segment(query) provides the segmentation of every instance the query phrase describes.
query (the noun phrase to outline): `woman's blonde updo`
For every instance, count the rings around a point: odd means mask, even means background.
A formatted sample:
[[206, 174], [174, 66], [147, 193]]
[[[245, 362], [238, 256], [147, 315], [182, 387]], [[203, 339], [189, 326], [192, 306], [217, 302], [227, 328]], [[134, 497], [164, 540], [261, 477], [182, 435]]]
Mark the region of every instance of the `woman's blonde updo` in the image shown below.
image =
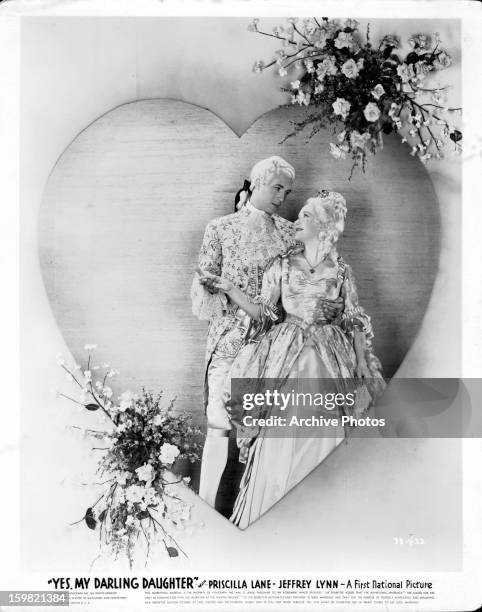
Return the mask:
[[320, 233], [325, 235], [325, 240], [328, 236], [332, 243], [336, 243], [340, 235], [344, 231], [346, 214], [347, 213], [346, 200], [340, 193], [324, 190], [319, 192], [317, 196], [307, 199], [306, 204], [312, 208], [320, 228]]
[[323, 190], [317, 196], [310, 198], [306, 201], [305, 206], [309, 207], [313, 215], [314, 222], [318, 228], [318, 238], [319, 242], [317, 250], [317, 259], [321, 261], [330, 255], [335, 260], [338, 256], [336, 245], [340, 235], [344, 230], [347, 209], [345, 199], [340, 193]]

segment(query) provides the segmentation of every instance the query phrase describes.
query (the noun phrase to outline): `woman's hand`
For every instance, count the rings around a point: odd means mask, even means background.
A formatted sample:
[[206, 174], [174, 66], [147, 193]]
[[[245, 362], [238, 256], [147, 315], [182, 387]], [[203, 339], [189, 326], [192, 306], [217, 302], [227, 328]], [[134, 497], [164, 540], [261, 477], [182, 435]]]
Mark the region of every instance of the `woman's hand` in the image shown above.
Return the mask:
[[195, 269], [199, 277], [199, 282], [211, 293], [216, 293], [220, 291], [227, 293], [233, 289], [234, 287], [233, 283], [230, 281], [221, 277], [206, 271], [201, 270], [199, 267]]
[[216, 292], [217, 291], [221, 291], [225, 293], [228, 293], [234, 289], [234, 284], [227, 279], [216, 275], [206, 271], [202, 271], [198, 268], [197, 271], [200, 277], [200, 283], [204, 285], [208, 290]]
[[214, 281], [214, 286], [220, 291], [228, 294], [229, 293], [234, 289], [234, 284], [230, 281], [227, 279], [221, 277], [217, 277]]
[[355, 372], [356, 376], [361, 379], [370, 378], [371, 374], [365, 359], [361, 359], [363, 360], [358, 360]]

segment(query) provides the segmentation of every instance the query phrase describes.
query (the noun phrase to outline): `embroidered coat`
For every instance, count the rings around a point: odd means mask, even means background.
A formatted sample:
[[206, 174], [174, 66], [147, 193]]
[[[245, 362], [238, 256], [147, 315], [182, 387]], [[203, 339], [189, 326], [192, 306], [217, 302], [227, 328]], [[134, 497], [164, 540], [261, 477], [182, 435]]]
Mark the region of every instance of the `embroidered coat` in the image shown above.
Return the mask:
[[[264, 271], [273, 258], [285, 252], [294, 242], [294, 228], [292, 223], [275, 214], [269, 215], [248, 204], [238, 212], [214, 219], [208, 223], [199, 255], [198, 265], [200, 269], [230, 280], [251, 298], [260, 293]], [[199, 281], [197, 274], [192, 283], [191, 293], [193, 314], [200, 319], [209, 321], [206, 351], [206, 367], [214, 350], [233, 358], [243, 344], [249, 323], [249, 316], [229, 300], [224, 293], [211, 294]]]

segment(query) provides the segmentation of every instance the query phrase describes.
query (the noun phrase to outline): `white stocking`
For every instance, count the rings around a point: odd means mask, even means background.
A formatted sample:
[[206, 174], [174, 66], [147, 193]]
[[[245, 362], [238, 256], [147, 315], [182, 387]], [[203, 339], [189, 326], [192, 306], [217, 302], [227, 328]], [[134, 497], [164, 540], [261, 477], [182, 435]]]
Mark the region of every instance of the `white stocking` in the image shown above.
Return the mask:
[[227, 463], [229, 438], [228, 431], [223, 430], [208, 428], [207, 436], [205, 441], [202, 458], [199, 491], [199, 496], [207, 503], [214, 508], [217, 493], [221, 479], [223, 473]]

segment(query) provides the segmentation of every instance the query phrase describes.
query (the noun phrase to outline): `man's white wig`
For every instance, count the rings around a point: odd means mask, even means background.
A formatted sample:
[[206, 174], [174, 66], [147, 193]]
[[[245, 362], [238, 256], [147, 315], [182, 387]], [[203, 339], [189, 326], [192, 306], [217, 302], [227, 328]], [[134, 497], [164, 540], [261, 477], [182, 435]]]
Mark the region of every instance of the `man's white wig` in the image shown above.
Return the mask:
[[250, 175], [251, 189], [253, 188], [257, 180], [259, 179], [260, 183], [264, 184], [271, 180], [275, 176], [280, 173], [287, 175], [293, 183], [295, 179], [295, 171], [292, 165], [291, 165], [282, 158], [278, 156], [272, 156], [262, 160], [255, 164], [252, 169]]

